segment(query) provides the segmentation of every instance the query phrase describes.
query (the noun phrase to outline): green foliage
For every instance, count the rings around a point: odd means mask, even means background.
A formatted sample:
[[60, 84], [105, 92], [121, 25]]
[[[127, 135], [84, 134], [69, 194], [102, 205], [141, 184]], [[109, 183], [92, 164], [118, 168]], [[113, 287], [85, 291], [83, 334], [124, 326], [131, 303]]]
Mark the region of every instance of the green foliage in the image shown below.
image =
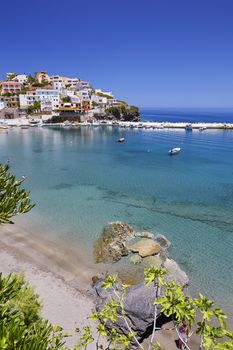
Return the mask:
[[40, 101], [34, 101], [33, 105], [28, 106], [27, 111], [28, 114], [32, 114], [33, 112], [38, 111], [41, 109], [41, 105]]
[[97, 102], [93, 101], [92, 100], [92, 105], [93, 107], [97, 107], [99, 104]]
[[61, 99], [63, 103], [67, 103], [65, 102], [70, 103], [71, 101], [71, 97], [69, 96], [65, 96], [67, 97], [62, 97], [62, 99]]
[[9, 173], [10, 166], [8, 163], [4, 165], [0, 163], [0, 224], [5, 223], [9, 223], [12, 217], [22, 213], [26, 213], [32, 209], [34, 205], [31, 202], [29, 198], [29, 192], [24, 190], [21, 185], [24, 180], [16, 180], [15, 175]]
[[14, 309], [19, 311], [26, 325], [29, 325], [39, 319], [39, 313], [41, 309], [41, 305], [38, 299], [39, 297], [34, 291], [34, 290], [29, 284], [25, 282], [23, 273], [16, 275], [11, 275], [7, 278], [9, 278], [9, 282], [13, 282], [13, 294], [4, 304], [10, 308], [8, 309]]
[[28, 75], [27, 80], [29, 84], [32, 84], [36, 82], [35, 76], [34, 78], [32, 75]]
[[113, 106], [111, 107], [110, 107], [105, 110], [108, 115], [113, 115], [116, 119], [120, 119], [121, 115], [121, 111], [120, 107], [117, 107]]
[[12, 73], [14, 74], [10, 74], [8, 77], [8, 80], [13, 80], [16, 76], [16, 74]]
[[[4, 277], [0, 274], [0, 349], [15, 350], [48, 350], [63, 349], [64, 337], [61, 327], [53, 327], [48, 321], [44, 321], [39, 315], [40, 305], [38, 297], [25, 281], [22, 275], [11, 275]], [[29, 302], [33, 304], [28, 306], [30, 310], [26, 310], [26, 303]]]
[[111, 97], [110, 95], [99, 92], [95, 93], [95, 94], [100, 97], [104, 97], [108, 99], [112, 99], [112, 95]]

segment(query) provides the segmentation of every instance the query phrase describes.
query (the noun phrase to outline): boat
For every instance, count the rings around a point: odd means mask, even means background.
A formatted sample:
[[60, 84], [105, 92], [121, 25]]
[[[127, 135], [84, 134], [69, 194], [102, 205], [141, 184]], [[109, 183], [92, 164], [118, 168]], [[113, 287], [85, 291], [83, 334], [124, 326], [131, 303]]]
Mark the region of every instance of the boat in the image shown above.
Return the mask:
[[20, 125], [21, 129], [29, 129], [30, 125], [26, 124], [22, 124]]
[[72, 126], [72, 123], [67, 120], [63, 122], [62, 125], [63, 126], [67, 127]]
[[187, 131], [192, 131], [192, 124], [186, 124], [185, 129]]
[[200, 127], [199, 130], [199, 131], [203, 131], [207, 129], [207, 127], [205, 126], [204, 127]]
[[120, 143], [125, 141], [125, 138], [121, 137], [123, 138], [119, 138], [117, 141], [117, 142], [121, 142]]
[[40, 124], [40, 120], [35, 120], [33, 119], [29, 121], [30, 126], [33, 127], [38, 126]]
[[171, 155], [175, 155], [179, 153], [180, 153], [181, 149], [182, 148], [176, 147], [178, 148], [173, 148], [170, 150], [169, 151], [170, 156]]

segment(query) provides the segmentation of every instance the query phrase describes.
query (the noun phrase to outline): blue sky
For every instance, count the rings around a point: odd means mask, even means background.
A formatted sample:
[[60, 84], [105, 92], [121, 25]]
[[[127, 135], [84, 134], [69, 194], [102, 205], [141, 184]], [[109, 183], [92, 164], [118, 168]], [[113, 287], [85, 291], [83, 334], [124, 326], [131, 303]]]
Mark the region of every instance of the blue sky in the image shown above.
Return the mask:
[[5, 72], [12, 71], [30, 73], [39, 70], [46, 70], [51, 74], [57, 74], [80, 77], [93, 83], [94, 87], [112, 90], [117, 97], [139, 106], [172, 107], [233, 107], [233, 0], [227, 0], [81, 0], [36, 0], [14, 0], [1, 2], [0, 78], [4, 78]]

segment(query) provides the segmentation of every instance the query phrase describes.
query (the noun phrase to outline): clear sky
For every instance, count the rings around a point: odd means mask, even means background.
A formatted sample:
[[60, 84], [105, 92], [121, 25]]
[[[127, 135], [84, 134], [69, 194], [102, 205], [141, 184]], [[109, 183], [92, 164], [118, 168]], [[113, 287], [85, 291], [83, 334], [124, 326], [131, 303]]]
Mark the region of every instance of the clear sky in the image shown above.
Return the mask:
[[4, 78], [5, 72], [33, 73], [38, 70], [46, 70], [51, 74], [58, 74], [79, 77], [92, 83], [94, 87], [112, 90], [117, 97], [139, 106], [172, 107], [233, 107], [233, 0], [81, 0], [13, 0], [0, 2], [1, 35], [0, 44], [0, 78]]

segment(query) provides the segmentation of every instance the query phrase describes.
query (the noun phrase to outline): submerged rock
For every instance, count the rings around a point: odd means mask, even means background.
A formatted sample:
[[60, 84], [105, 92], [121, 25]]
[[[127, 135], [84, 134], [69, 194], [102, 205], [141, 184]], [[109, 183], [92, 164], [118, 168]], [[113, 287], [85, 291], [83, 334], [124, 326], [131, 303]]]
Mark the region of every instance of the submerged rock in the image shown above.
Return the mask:
[[132, 227], [125, 223], [118, 222], [114, 222], [105, 226], [101, 235], [100, 239], [97, 240], [94, 251], [97, 263], [102, 262], [115, 262], [120, 260], [122, 256], [128, 255], [129, 251], [126, 242], [130, 240], [133, 236], [134, 231]]
[[139, 253], [140, 256], [143, 257], [149, 256], [157, 254], [161, 251], [161, 248], [159, 244], [150, 239], [143, 239], [129, 247], [132, 252]]

